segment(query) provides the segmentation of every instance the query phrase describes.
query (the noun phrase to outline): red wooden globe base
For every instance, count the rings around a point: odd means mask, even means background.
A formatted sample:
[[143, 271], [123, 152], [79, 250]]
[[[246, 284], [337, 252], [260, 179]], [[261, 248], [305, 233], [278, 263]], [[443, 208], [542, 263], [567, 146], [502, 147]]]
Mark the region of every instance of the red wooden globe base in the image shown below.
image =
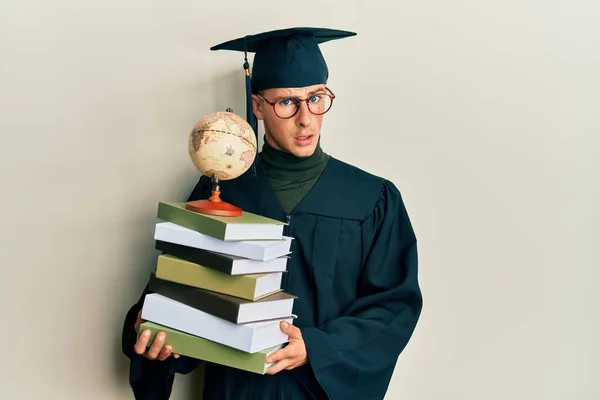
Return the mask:
[[220, 190], [212, 190], [210, 198], [201, 200], [191, 201], [186, 203], [186, 209], [196, 212], [205, 214], [230, 217], [240, 216], [242, 213], [242, 209], [227, 202], [222, 201], [220, 197]]

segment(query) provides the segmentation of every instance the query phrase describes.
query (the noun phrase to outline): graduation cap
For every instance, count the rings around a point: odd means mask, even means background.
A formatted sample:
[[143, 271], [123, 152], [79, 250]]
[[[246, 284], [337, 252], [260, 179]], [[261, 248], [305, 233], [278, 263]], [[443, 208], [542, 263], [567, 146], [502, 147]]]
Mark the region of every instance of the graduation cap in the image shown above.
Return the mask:
[[[324, 28], [297, 27], [277, 30], [251, 35], [228, 41], [212, 47], [211, 50], [227, 50], [243, 52], [245, 61], [243, 65], [246, 75], [246, 119], [254, 130], [258, 134], [257, 122], [253, 112], [252, 103], [252, 95], [264, 90], [272, 88], [289, 88], [310, 86], [327, 82], [329, 74], [328, 68], [318, 44], [357, 35], [353, 32]], [[248, 52], [255, 53], [254, 61], [251, 74], [247, 56]]]

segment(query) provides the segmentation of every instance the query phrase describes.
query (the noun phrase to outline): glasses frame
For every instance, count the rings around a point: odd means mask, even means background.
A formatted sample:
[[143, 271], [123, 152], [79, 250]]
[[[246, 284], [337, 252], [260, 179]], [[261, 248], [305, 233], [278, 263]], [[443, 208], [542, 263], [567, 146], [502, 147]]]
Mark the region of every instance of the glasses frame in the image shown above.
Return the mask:
[[[301, 99], [293, 97], [285, 97], [275, 101], [270, 101], [264, 97], [259, 94], [256, 95], [261, 98], [273, 108], [273, 111], [276, 116], [281, 119], [288, 119], [292, 118], [297, 114], [300, 109], [300, 103], [305, 102], [309, 111], [314, 115], [325, 115], [332, 107], [336, 96], [328, 87], [324, 87], [326, 92], [324, 95], [329, 97], [331, 101], [330, 105], [324, 112], [320, 113], [316, 113], [311, 110], [309, 103], [310, 98], [306, 99]], [[276, 112], [275, 107], [278, 102], [284, 100], [288, 100], [292, 101], [297, 105], [297, 109], [291, 116], [287, 117], [282, 117]], [[311, 97], [316, 95], [320, 93], [315, 93]]]

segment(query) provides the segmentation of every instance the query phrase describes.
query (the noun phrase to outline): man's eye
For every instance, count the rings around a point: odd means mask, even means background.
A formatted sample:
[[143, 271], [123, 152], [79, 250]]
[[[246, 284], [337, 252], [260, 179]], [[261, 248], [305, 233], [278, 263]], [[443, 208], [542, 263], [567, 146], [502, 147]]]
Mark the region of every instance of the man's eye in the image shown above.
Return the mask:
[[293, 101], [290, 99], [285, 99], [283, 100], [279, 101], [280, 105], [285, 106], [289, 106], [293, 104]]
[[310, 98], [310, 102], [315, 103], [321, 100], [322, 96], [323, 95], [315, 95]]

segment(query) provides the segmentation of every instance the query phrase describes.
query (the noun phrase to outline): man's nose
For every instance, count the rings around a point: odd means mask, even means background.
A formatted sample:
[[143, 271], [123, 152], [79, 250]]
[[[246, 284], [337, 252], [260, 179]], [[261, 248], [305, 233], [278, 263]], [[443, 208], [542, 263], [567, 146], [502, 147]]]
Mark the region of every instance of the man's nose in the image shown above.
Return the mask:
[[299, 107], [299, 109], [297, 115], [297, 121], [298, 125], [303, 127], [307, 127], [311, 124], [312, 118], [312, 114], [310, 111], [306, 102], [300, 102]]

